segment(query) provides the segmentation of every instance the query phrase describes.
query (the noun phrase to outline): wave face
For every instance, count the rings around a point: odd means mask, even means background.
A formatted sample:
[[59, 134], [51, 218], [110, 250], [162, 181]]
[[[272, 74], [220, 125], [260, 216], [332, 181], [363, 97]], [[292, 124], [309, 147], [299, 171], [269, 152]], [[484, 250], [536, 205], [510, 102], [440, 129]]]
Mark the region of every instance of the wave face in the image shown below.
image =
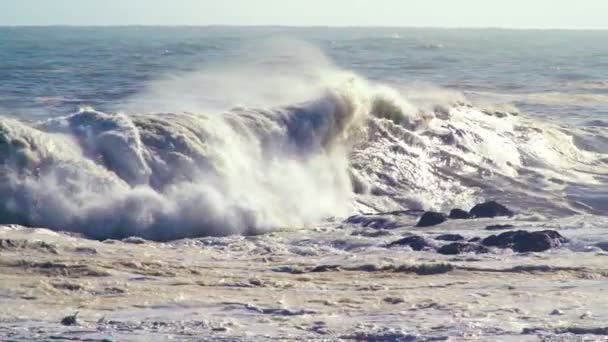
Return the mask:
[[0, 121], [1, 164], [4, 172], [0, 193], [4, 206], [0, 212], [3, 223], [13, 223], [78, 231], [95, 238], [121, 237], [135, 235], [162, 240], [191, 236], [258, 233], [269, 229], [306, 225], [330, 215], [345, 214], [351, 195], [351, 189], [344, 143], [355, 129], [363, 108], [340, 94], [329, 93], [324, 97], [306, 104], [267, 111], [242, 109], [232, 111], [220, 116], [185, 114], [124, 115], [103, 113], [88, 109], [69, 116], [53, 119], [31, 126], [7, 118]]
[[[531, 119], [511, 108], [475, 107], [460, 94], [430, 88], [408, 93], [371, 82], [329, 66], [308, 69], [308, 75], [297, 83], [282, 74], [280, 81], [264, 83], [264, 94], [276, 100], [264, 108], [269, 99], [257, 97], [256, 106], [240, 107], [218, 114], [202, 108], [178, 108], [180, 112], [144, 114], [109, 114], [86, 108], [74, 114], [29, 124], [8, 118], [0, 118], [0, 222], [78, 232], [95, 239], [120, 238], [135, 235], [158, 241], [209, 235], [256, 234], [271, 230], [308, 226], [326, 218], [364, 211], [384, 211], [408, 208], [443, 209], [469, 206], [484, 197], [498, 198], [517, 208], [536, 208], [548, 214], [565, 214], [600, 211], [567, 196], [567, 189], [574, 185], [595, 186], [603, 181], [598, 177], [608, 172], [608, 155], [577, 147], [575, 134], [546, 122]], [[177, 93], [167, 79], [152, 86], [145, 95], [158, 98], [167, 86], [166, 99]], [[289, 83], [297, 90], [296, 95], [275, 99]], [[233, 91], [232, 95], [251, 94], [251, 85], [244, 91]], [[203, 80], [189, 76], [186, 87]], [[126, 108], [137, 111], [136, 100]], [[206, 96], [221, 96], [219, 89]]]

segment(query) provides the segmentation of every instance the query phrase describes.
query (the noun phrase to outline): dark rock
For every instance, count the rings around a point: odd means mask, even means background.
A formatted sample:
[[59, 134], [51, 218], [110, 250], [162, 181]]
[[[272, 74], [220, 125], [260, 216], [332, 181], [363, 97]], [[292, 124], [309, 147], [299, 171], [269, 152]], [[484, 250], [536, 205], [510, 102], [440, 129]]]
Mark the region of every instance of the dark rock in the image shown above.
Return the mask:
[[78, 324], [77, 319], [78, 312], [77, 311], [74, 315], [70, 315], [65, 317], [61, 320], [61, 324], [67, 326], [72, 326]]
[[353, 236], [360, 236], [364, 237], [373, 238], [390, 235], [392, 235], [392, 233], [386, 230], [372, 230], [368, 231], [364, 230], [359, 230], [361, 231], [355, 231], [350, 234]]
[[467, 212], [461, 209], [454, 209], [450, 211], [448, 218], [453, 219], [467, 219], [471, 218], [471, 215]]
[[503, 205], [497, 202], [493, 201], [490, 201], [476, 205], [470, 210], [469, 214], [473, 217], [478, 218], [491, 218], [499, 216], [512, 216], [515, 214]]
[[493, 246], [501, 248], [510, 248], [517, 252], [541, 252], [553, 248], [559, 247], [563, 243], [567, 242], [568, 240], [555, 231], [550, 230], [531, 232], [521, 230], [517, 231], [510, 231], [495, 235], [490, 236], [483, 240], [482, 244], [486, 246]]
[[425, 212], [421, 217], [416, 226], [419, 227], [428, 227], [437, 225], [442, 223], [446, 221], [447, 220], [447, 216], [445, 214], [436, 212]]
[[408, 246], [414, 250], [419, 251], [427, 247], [433, 247], [428, 240], [420, 236], [412, 235], [414, 236], [409, 236], [399, 240], [390, 243], [387, 247], [402, 246]]
[[561, 328], [556, 330], [556, 332], [561, 334], [564, 333], [569, 333], [577, 335], [593, 335], [604, 336], [608, 335], [608, 327], [597, 327], [593, 328], [585, 327], [568, 327], [566, 328]]
[[535, 334], [540, 333], [538, 332], [542, 332], [546, 331], [542, 328], [538, 328], [534, 327], [535, 328], [525, 328], [522, 330], [522, 334], [526, 335]]
[[469, 238], [468, 242], [477, 242], [481, 241], [481, 238], [479, 237], [474, 237], [470, 239]]
[[381, 217], [377, 216], [365, 215], [356, 215], [350, 217], [346, 220], [344, 222], [349, 224], [353, 224], [376, 229], [393, 229], [398, 227], [399, 223], [396, 221]]
[[458, 234], [442, 234], [444, 235], [437, 236], [435, 239], [435, 240], [446, 241], [461, 241], [465, 239], [462, 235]]
[[514, 244], [512, 248], [515, 252], [539, 252], [558, 247], [564, 242], [566, 242], [561, 236], [557, 237], [552, 235], [551, 233], [543, 232], [532, 232], [529, 236], [519, 235], [514, 238]]
[[294, 266], [281, 266], [274, 269], [272, 270], [275, 272], [284, 273], [297, 274], [301, 274], [305, 273], [305, 271]]
[[492, 231], [499, 230], [505, 230], [514, 228], [514, 226], [509, 224], [506, 224], [502, 225], [498, 224], [496, 225], [491, 225], [486, 227], [485, 229], [488, 230]]
[[79, 284], [72, 283], [66, 282], [62, 282], [60, 283], [53, 283], [52, 286], [57, 289], [63, 290], [74, 291], [79, 291], [83, 289], [83, 288], [84, 287]]
[[406, 301], [402, 298], [396, 297], [387, 297], [383, 299], [383, 301], [389, 304], [393, 304], [394, 305], [403, 303]]
[[489, 249], [487, 247], [476, 244], [457, 242], [456, 242], [443, 246], [438, 250], [438, 253], [446, 255], [455, 255], [465, 253], [488, 253]]

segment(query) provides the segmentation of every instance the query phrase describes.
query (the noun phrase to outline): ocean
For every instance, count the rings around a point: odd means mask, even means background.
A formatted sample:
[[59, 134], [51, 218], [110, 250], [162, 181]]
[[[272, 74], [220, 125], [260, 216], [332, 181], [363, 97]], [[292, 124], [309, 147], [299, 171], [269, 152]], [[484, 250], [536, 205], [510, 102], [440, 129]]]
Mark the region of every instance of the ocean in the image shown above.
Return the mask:
[[[359, 212], [413, 209], [446, 209], [451, 206], [469, 206], [480, 198], [492, 198], [558, 215], [584, 212], [607, 213], [608, 103], [608, 52], [603, 31], [562, 31], [421, 29], [194, 27], [53, 27], [11, 28], [0, 28], [0, 107], [3, 117], [3, 164], [15, 177], [0, 192], [4, 204], [3, 222], [80, 231], [85, 227], [120, 226], [126, 235], [162, 235], [163, 225], [188, 226], [175, 237], [260, 231], [315, 222], [322, 218]], [[203, 203], [206, 222], [180, 202], [195, 200]], [[10, 139], [35, 139], [41, 139], [27, 147]], [[52, 194], [44, 191], [43, 181], [57, 187]], [[109, 213], [122, 212], [112, 224], [107, 222]], [[120, 210], [131, 200], [136, 210]], [[194, 185], [199, 190], [176, 190]]]
[[[531, 341], [605, 337], [608, 308], [605, 298], [608, 209], [608, 54], [607, 31], [468, 29], [225, 27], [1, 27], [0, 36], [0, 339], [29, 341], [39, 339], [102, 340], [369, 340], [373, 341], [492, 340]], [[471, 207], [492, 200], [508, 207], [486, 217], [459, 219], [442, 215], [458, 207], [466, 218]]]

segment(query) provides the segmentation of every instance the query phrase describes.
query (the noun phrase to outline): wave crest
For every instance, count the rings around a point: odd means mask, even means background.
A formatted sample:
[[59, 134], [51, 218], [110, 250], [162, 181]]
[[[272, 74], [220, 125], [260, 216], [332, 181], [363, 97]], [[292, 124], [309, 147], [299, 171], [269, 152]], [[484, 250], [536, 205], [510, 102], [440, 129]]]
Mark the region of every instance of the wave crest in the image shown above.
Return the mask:
[[381, 211], [407, 208], [444, 209], [455, 206], [468, 206], [481, 197], [499, 197], [517, 207], [540, 207], [555, 213], [583, 212], [594, 209], [568, 200], [562, 193], [569, 184], [591, 184], [598, 182], [597, 175], [608, 170], [605, 154], [578, 150], [571, 135], [550, 124], [534, 120], [516, 112], [475, 108], [462, 97], [428, 90], [408, 101], [398, 90], [368, 82], [350, 73], [336, 72], [312, 100], [266, 108], [239, 107], [220, 114], [165, 113], [161, 114], [108, 114], [86, 108], [74, 114], [29, 125], [12, 119], [0, 118], [0, 165], [2, 177], [0, 184], [0, 223], [12, 223], [80, 232], [94, 238], [118, 238], [134, 235], [160, 240], [208, 235], [251, 234], [284, 228], [304, 227], [331, 216], [342, 216], [354, 211]]

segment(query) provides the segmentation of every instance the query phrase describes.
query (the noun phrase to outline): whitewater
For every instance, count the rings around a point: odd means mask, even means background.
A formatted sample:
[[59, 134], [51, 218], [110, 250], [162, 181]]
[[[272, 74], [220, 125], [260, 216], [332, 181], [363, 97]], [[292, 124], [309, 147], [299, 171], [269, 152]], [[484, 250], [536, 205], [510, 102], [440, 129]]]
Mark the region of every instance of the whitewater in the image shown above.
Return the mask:
[[[540, 120], [533, 119], [512, 108], [477, 107], [461, 94], [438, 89], [420, 91], [414, 103], [396, 89], [366, 80], [349, 71], [337, 69], [320, 52], [309, 46], [300, 48], [298, 61], [315, 65], [291, 65], [288, 70], [246, 72], [242, 63], [238, 71], [243, 82], [269, 83], [280, 100], [311, 94], [300, 102], [259, 108], [243, 106], [218, 113], [185, 112], [132, 114], [127, 112], [105, 113], [86, 107], [74, 114], [30, 123], [9, 119], [1, 120], [3, 180], [0, 195], [4, 205], [0, 214], [4, 224], [17, 224], [78, 232], [97, 239], [137, 236], [158, 240], [214, 235], [255, 234], [283, 228], [309, 226], [332, 216], [342, 217], [359, 212], [383, 212], [412, 209], [443, 210], [453, 207], [469, 207], [481, 198], [498, 197], [517, 207], [535, 207], [542, 213], [565, 214], [606, 211], [568, 198], [567, 185], [602, 185], [601, 175], [608, 171], [607, 154], [582, 150], [575, 145], [571, 134]], [[170, 89], [164, 100], [180, 101], [170, 96], [186, 82], [207, 96], [206, 84], [226, 77], [236, 83], [236, 74], [207, 76], [204, 70], [151, 85], [141, 97], [155, 96], [158, 105], [165, 87]], [[245, 93], [237, 85], [223, 91]], [[131, 99], [128, 107], [135, 108], [139, 99]], [[206, 103], [194, 103], [199, 108], [214, 107]], [[273, 75], [290, 75], [274, 81]], [[248, 96], [263, 98], [249, 91]]]
[[[289, 29], [278, 36], [276, 28], [55, 28], [45, 32], [30, 28], [3, 29], [0, 33], [10, 44], [0, 54], [7, 61], [0, 73], [0, 147], [0, 337], [21, 340], [52, 338], [140, 340], [309, 340], [313, 339], [398, 341], [455, 340], [537, 340], [606, 337], [608, 306], [601, 300], [605, 293], [608, 210], [608, 106], [605, 81], [595, 33], [528, 32], [529, 41], [520, 32], [496, 30]], [[494, 199], [513, 211], [509, 215], [446, 220], [426, 227], [420, 225], [424, 211], [446, 214]], [[542, 234], [556, 232], [523, 248], [514, 242], [490, 243], [492, 238], [520, 230]], [[589, 50], [569, 50], [566, 43], [576, 35]], [[63, 320], [76, 312], [74, 325]], [[74, 40], [89, 49], [75, 49]]]

